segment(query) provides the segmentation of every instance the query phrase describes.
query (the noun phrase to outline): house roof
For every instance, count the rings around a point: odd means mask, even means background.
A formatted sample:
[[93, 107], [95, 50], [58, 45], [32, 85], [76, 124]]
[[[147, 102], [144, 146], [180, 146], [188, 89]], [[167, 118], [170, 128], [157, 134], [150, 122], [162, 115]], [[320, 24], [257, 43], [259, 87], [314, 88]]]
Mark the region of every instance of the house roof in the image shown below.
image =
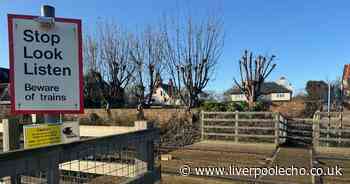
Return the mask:
[[0, 84], [0, 101], [8, 101], [10, 100], [8, 84]]
[[349, 79], [350, 75], [350, 64], [346, 64], [345, 66], [344, 64], [343, 76], [343, 80]]
[[[283, 86], [278, 84], [275, 82], [264, 82], [261, 88], [262, 94], [280, 93], [288, 93], [292, 92], [292, 91]], [[241, 90], [236, 86], [232, 88], [227, 92], [230, 94], [242, 94]]]
[[0, 68], [0, 83], [9, 83], [9, 69], [4, 68]]
[[[172, 87], [168, 84], [162, 83], [161, 82], [160, 86], [169, 96], [169, 89]], [[176, 96], [177, 92], [176, 88], [173, 86], [172, 85], [173, 92], [172, 96]]]

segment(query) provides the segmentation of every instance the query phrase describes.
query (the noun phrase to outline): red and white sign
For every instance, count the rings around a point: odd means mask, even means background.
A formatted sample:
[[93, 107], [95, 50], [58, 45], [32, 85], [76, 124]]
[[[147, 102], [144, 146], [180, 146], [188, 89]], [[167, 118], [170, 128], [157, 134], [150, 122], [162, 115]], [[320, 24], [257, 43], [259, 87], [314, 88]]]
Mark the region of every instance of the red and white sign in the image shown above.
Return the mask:
[[61, 18], [56, 18], [53, 26], [45, 26], [37, 20], [38, 16], [16, 15], [8, 15], [10, 70], [11, 95], [12, 113], [83, 113], [83, 91], [82, 56], [82, 47], [81, 20]]

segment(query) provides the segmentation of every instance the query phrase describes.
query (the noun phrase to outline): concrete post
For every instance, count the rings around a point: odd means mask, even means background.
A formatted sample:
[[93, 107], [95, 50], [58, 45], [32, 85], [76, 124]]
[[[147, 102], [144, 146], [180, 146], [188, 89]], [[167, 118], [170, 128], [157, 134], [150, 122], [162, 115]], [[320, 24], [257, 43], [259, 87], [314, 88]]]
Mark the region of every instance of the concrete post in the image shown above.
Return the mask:
[[[2, 120], [3, 130], [3, 151], [5, 152], [13, 150], [21, 148], [20, 147], [20, 131], [18, 121], [15, 119], [4, 119]], [[19, 175], [18, 177], [15, 173], [10, 177], [11, 184], [20, 183], [21, 179]]]
[[[135, 160], [136, 166], [136, 175], [149, 171], [153, 171], [154, 169], [154, 162], [155, 164], [154, 157], [154, 142], [152, 141], [147, 141], [139, 140], [138, 144], [136, 146], [136, 152], [137, 152]], [[153, 128], [153, 123], [145, 121], [135, 121], [134, 125], [136, 130], [142, 130], [149, 129]], [[138, 168], [142, 167], [141, 168], [141, 169]]]
[[3, 151], [6, 152], [12, 150], [19, 149], [20, 147], [20, 133], [19, 126], [18, 122], [14, 119], [4, 119], [2, 120], [3, 128]]

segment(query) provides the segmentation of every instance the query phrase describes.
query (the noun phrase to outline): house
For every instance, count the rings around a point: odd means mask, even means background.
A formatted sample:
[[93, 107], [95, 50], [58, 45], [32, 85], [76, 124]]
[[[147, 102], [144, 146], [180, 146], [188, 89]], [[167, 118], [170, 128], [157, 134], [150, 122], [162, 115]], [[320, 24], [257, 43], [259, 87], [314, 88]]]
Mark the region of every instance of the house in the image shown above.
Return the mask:
[[155, 105], [180, 105], [180, 98], [179, 100], [176, 96], [176, 90], [171, 79], [169, 80], [168, 84], [164, 84], [161, 79], [158, 79], [158, 82], [156, 82], [155, 88], [152, 95], [152, 104]]
[[9, 83], [9, 69], [3, 68], [0, 67], [0, 84], [5, 83]]
[[350, 95], [350, 64], [346, 64], [344, 67], [342, 79], [342, 89], [344, 97], [349, 97]]
[[9, 69], [4, 68], [0, 68], [0, 104], [8, 104], [10, 103], [9, 88]]
[[[282, 77], [280, 79], [275, 82], [266, 82], [262, 84], [261, 90], [262, 94], [259, 98], [263, 101], [271, 102], [278, 101], [290, 101], [292, 97], [292, 87], [290, 83], [288, 82], [286, 78]], [[247, 101], [246, 97], [241, 91], [238, 87], [235, 87], [230, 90], [229, 91], [230, 96], [232, 101], [236, 102], [243, 101]]]

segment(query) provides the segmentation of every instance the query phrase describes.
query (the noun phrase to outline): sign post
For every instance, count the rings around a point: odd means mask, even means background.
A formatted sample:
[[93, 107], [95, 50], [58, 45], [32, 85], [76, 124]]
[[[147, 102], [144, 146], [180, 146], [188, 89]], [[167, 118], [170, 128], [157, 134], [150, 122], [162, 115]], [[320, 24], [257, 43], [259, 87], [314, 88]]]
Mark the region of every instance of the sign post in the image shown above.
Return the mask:
[[83, 85], [82, 62], [82, 46], [81, 21], [76, 19], [54, 18], [54, 8], [50, 6], [42, 6], [42, 17], [23, 15], [8, 15], [9, 40], [10, 62], [11, 96], [12, 112], [16, 114], [20, 113], [31, 114], [35, 113], [48, 114], [45, 119], [50, 123], [57, 122], [57, 116], [61, 113], [83, 113], [83, 98], [82, 89]]

